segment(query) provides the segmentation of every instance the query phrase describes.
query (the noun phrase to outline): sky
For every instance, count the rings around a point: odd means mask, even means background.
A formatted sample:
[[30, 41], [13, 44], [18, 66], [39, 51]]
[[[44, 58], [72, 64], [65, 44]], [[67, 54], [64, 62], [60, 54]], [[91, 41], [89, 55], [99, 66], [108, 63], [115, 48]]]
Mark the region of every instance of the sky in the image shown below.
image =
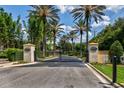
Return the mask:
[[[102, 16], [104, 20], [99, 22], [98, 24], [94, 22], [91, 24], [92, 28], [90, 33], [89, 31], [89, 39], [90, 39], [94, 36], [93, 34], [95, 30], [97, 34], [98, 33], [102, 31], [102, 29], [106, 27], [107, 25], [112, 24], [116, 21], [114, 20], [117, 20], [117, 18], [122, 17], [124, 17], [124, 6], [118, 5], [112, 5], [110, 6], [105, 6], [108, 8], [104, 11], [105, 15], [106, 16]], [[56, 7], [60, 9], [59, 18], [60, 16], [60, 23], [63, 23], [64, 25], [63, 27], [66, 33], [67, 32], [70, 30], [72, 30], [72, 26], [74, 25], [74, 19], [73, 19], [71, 14], [69, 12], [75, 8], [77, 6], [67, 5], [56, 5]], [[12, 13], [12, 16], [14, 20], [16, 20], [18, 15], [22, 16], [21, 17], [21, 20], [25, 20], [26, 22], [28, 20], [27, 15], [28, 17], [28, 10], [31, 10], [32, 9], [31, 6], [21, 5], [0, 5], [0, 7], [4, 8], [5, 11], [9, 13]], [[83, 36], [83, 40], [85, 43], [86, 39], [86, 34], [84, 34]], [[78, 40], [75, 41], [77, 42], [81, 41], [80, 40], [79, 41], [80, 37]]]

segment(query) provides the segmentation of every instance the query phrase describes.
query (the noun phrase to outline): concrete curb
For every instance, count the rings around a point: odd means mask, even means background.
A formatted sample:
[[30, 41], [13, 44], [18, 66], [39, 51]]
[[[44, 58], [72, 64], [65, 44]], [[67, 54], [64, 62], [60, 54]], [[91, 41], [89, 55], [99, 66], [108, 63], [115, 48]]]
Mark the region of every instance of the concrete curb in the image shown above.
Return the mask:
[[12, 65], [15, 67], [20, 66], [24, 66], [31, 65], [39, 63], [40, 62], [33, 62], [31, 63], [22, 64]]
[[14, 64], [16, 65], [10, 64], [12, 65], [4, 66], [0, 67], [1, 68], [9, 68], [14, 67], [25, 66], [35, 64], [39, 63], [37, 62], [33, 62], [31, 63], [19, 64]]
[[124, 84], [121, 84], [119, 83], [120, 86], [124, 88]]
[[48, 61], [46, 60], [51, 60], [59, 57], [57, 56], [53, 57], [47, 57], [39, 59], [41, 62]]
[[[31, 65], [39, 63], [40, 62], [34, 62], [22, 64], [13, 64], [11, 61], [9, 64], [5, 65], [0, 65], [0, 68], [4, 68], [17, 67], [22, 66]], [[43, 62], [49, 60], [54, 59], [59, 57], [47, 57], [49, 58], [45, 58], [43, 61]]]
[[59, 57], [49, 57], [42, 60], [45, 61], [57, 58]]
[[123, 87], [122, 85], [116, 83], [112, 83], [112, 80], [107, 76], [99, 70], [92, 65], [88, 63], [87, 65], [91, 67], [92, 68], [97, 72], [109, 82], [116, 88]]

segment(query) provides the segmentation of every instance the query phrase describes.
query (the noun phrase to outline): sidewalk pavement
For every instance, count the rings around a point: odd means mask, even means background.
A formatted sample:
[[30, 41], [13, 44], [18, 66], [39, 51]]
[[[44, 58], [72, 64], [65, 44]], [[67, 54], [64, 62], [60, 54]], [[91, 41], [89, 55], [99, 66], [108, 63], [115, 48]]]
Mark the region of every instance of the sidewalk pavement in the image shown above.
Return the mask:
[[47, 57], [42, 60], [45, 61], [55, 59], [59, 57], [57, 56], [53, 56], [55, 57], [51, 56], [53, 57]]
[[16, 62], [12, 62], [8, 63], [0, 64], [0, 68], [7, 68], [12, 67], [23, 66], [28, 65], [37, 64], [39, 62], [34, 62], [21, 64], [13, 64]]
[[[0, 64], [0, 68], [6, 68], [11, 67], [22, 66], [35, 64], [40, 63], [38, 62], [34, 62], [21, 64], [14, 64], [18, 62], [11, 62], [7, 61], [9, 62], [1, 62]], [[47, 58], [43, 59], [43, 61], [52, 60], [50, 59], [58, 58], [56, 57], [45, 57]]]

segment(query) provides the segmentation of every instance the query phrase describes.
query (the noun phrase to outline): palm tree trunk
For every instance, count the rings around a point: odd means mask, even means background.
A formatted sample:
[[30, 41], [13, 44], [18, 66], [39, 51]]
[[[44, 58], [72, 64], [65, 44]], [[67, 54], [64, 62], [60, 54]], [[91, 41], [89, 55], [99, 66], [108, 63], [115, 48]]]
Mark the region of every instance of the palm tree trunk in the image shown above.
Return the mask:
[[72, 53], [74, 51], [74, 47], [73, 38], [71, 39], [72, 43]]
[[46, 55], [46, 34], [44, 30], [44, 32], [43, 35], [44, 33], [43, 38], [43, 57], [47, 56]]
[[54, 55], [55, 57], [55, 53], [56, 47], [55, 45], [56, 41], [56, 37], [54, 32], [54, 47], [53, 45], [54, 51]]
[[81, 29], [80, 33], [81, 37], [80, 35], [80, 56], [82, 59], [82, 34], [83, 34]]
[[46, 24], [46, 20], [44, 16], [43, 22], [44, 26], [43, 35], [43, 57], [47, 56], [46, 55], [46, 28], [45, 30]]
[[88, 39], [89, 35], [88, 37], [89, 24], [89, 16], [86, 20], [86, 29], [87, 27], [86, 32], [86, 62], [89, 63], [89, 48], [88, 50], [89, 46]]

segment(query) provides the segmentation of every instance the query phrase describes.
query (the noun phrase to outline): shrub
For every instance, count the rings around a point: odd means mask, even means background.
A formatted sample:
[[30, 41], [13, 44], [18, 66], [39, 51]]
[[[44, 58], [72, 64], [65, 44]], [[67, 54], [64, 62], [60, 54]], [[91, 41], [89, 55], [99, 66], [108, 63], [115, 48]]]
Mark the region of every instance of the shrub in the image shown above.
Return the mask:
[[1, 51], [0, 54], [0, 58], [7, 58], [7, 55], [5, 51]]
[[20, 49], [13, 48], [9, 48], [5, 50], [7, 54], [7, 56], [9, 61], [13, 61], [22, 60], [23, 58], [23, 51]]
[[111, 46], [109, 52], [109, 57], [112, 58], [114, 56], [118, 57], [117, 58], [117, 63], [120, 63], [120, 56], [124, 55], [123, 54], [123, 48], [121, 44], [117, 39]]
[[75, 54], [75, 52], [73, 51], [69, 51], [68, 54], [70, 56], [74, 56]]

